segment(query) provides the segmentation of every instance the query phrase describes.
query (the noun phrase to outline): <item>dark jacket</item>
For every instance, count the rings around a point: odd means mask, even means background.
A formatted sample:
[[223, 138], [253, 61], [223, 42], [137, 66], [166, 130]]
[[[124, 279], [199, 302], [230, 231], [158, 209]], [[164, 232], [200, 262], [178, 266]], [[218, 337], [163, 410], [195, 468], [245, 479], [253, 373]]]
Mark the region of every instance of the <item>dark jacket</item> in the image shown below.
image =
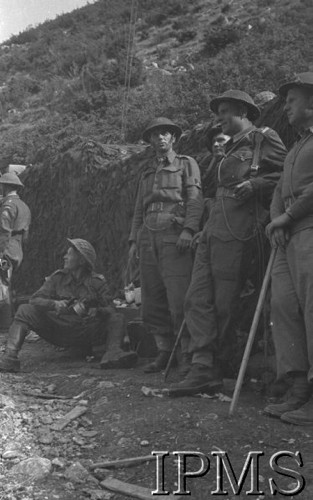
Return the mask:
[[272, 219], [282, 214], [286, 211], [291, 217], [294, 220], [290, 227], [292, 233], [309, 227], [313, 227], [313, 126], [306, 131], [290, 151], [286, 157], [284, 165], [284, 170], [280, 180], [275, 190], [271, 207], [271, 217]]
[[33, 294], [30, 300], [31, 304], [39, 307], [44, 310], [54, 310], [56, 300], [85, 299], [95, 307], [100, 308], [111, 306], [111, 298], [109, 294], [107, 283], [104, 276], [93, 272], [89, 272], [79, 280], [75, 280], [73, 274], [66, 269], [59, 269], [47, 278], [41, 288]]
[[136, 241], [138, 232], [144, 223], [146, 214], [150, 207], [162, 203], [165, 211], [167, 210], [181, 221], [182, 228], [188, 228], [193, 232], [197, 232], [203, 209], [203, 201], [201, 189], [200, 173], [199, 168], [195, 160], [189, 156], [181, 155], [177, 155], [173, 150], [166, 156], [164, 163], [158, 163], [157, 159], [152, 160], [151, 166], [146, 169], [141, 178], [138, 191], [129, 241]]
[[[268, 221], [270, 200], [281, 173], [285, 156], [287, 152], [285, 147], [276, 132], [268, 128], [261, 131], [254, 126], [233, 137], [226, 147], [225, 156], [219, 164], [217, 174], [217, 188], [215, 200], [212, 205], [208, 224], [212, 235], [224, 240], [241, 239], [252, 237], [259, 226], [264, 226]], [[244, 201], [236, 199], [233, 192], [235, 187], [246, 180], [251, 182], [253, 189], [252, 197]], [[254, 152], [256, 141], [256, 134], [263, 134], [259, 156], [256, 168], [252, 168]]]

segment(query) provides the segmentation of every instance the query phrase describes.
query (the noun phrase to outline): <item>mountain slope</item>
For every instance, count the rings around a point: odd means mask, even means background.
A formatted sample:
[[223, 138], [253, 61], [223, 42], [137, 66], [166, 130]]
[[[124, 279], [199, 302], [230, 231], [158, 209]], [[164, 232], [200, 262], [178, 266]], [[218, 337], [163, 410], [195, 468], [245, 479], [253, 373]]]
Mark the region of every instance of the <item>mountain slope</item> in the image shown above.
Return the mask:
[[[154, 115], [166, 115], [178, 121], [184, 127], [189, 128], [210, 118], [209, 103], [210, 97], [228, 88], [242, 88], [253, 95], [264, 89], [276, 90], [279, 83], [296, 72], [309, 69], [312, 63], [313, 7], [311, 0], [197, 0], [193, 1], [171, 0], [99, 0], [99, 1], [19, 34], [0, 46], [0, 101], [2, 121], [0, 128], [2, 144], [0, 166], [8, 162], [37, 163], [71, 146], [77, 136], [102, 142], [138, 142], [144, 123]], [[131, 64], [129, 91], [125, 94], [125, 71], [127, 59]], [[135, 31], [134, 44], [130, 44], [130, 28]], [[130, 17], [136, 18], [136, 23], [130, 25]]]

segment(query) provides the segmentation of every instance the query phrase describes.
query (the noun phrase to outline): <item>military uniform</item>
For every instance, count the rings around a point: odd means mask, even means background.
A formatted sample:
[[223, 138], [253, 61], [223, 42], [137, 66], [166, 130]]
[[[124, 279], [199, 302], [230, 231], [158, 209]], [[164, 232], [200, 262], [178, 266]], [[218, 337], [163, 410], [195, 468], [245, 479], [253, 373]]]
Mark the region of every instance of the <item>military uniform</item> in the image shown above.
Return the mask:
[[[11, 371], [16, 372], [20, 370], [20, 362], [18, 358], [18, 354], [30, 329], [49, 342], [60, 346], [84, 348], [88, 353], [92, 346], [105, 346], [106, 351], [100, 362], [101, 368], [125, 368], [133, 366], [137, 359], [137, 354], [131, 351], [125, 353], [121, 348], [121, 344], [125, 331], [124, 315], [116, 313], [111, 303], [107, 285], [103, 276], [94, 272], [97, 256], [94, 248], [88, 241], [77, 238], [68, 240], [70, 246], [64, 259], [65, 263], [64, 269], [59, 269], [46, 279], [41, 288], [32, 295], [29, 304], [23, 304], [18, 308], [8, 333], [8, 337], [4, 354], [0, 358], [0, 371]], [[83, 261], [78, 259], [77, 254]]]
[[[242, 288], [251, 269], [253, 260], [258, 253], [258, 245], [263, 244], [264, 227], [267, 221], [269, 200], [280, 175], [286, 150], [276, 132], [270, 129], [259, 131], [253, 126], [232, 137], [226, 146], [225, 156], [218, 165], [216, 196], [210, 207], [210, 214], [198, 246], [190, 285], [185, 302], [185, 316], [191, 339], [189, 349], [193, 354], [193, 363], [213, 367], [213, 357], [227, 363], [233, 358], [235, 337], [234, 326], [234, 317]], [[234, 188], [247, 179], [251, 182], [253, 189], [252, 197], [244, 201], [237, 199], [234, 195]], [[255, 142], [259, 133], [261, 136], [259, 158], [254, 158]]]
[[308, 379], [313, 382], [313, 337], [312, 333], [313, 315], [313, 173], [312, 169], [313, 153], [313, 127], [310, 127], [302, 136], [289, 152], [286, 158], [283, 175], [275, 191], [271, 208], [271, 219], [277, 217], [285, 212], [290, 215], [292, 221], [288, 229], [290, 239], [285, 249], [278, 248], [272, 274], [272, 315], [274, 340], [276, 348], [278, 378], [294, 372], [308, 372]]
[[194, 159], [184, 155], [177, 155], [174, 151], [170, 151], [160, 162], [157, 158], [151, 160], [151, 165], [143, 174], [140, 182], [129, 241], [136, 242], [143, 225], [149, 240], [143, 247], [140, 263], [143, 298], [143, 320], [155, 337], [159, 351], [170, 351], [173, 343], [173, 334], [177, 333], [183, 320], [183, 302], [190, 280], [192, 265], [192, 257], [189, 249], [182, 253], [178, 252], [176, 245], [178, 239], [183, 229], [187, 229], [193, 234], [198, 231], [203, 207], [199, 167]]
[[[14, 318], [16, 322], [24, 324], [51, 343], [62, 346], [77, 346], [83, 347], [105, 343], [107, 328], [121, 327], [123, 322], [110, 304], [110, 299], [107, 284], [103, 276], [93, 272], [76, 282], [73, 276], [67, 269], [60, 269], [48, 277], [40, 289], [32, 295], [29, 304], [20, 305]], [[88, 315], [81, 317], [70, 307], [66, 312], [59, 314], [55, 311], [55, 300], [82, 300], [91, 305], [91, 311]]]
[[0, 254], [1, 254], [8, 258], [15, 268], [21, 264], [23, 257], [23, 251], [22, 246], [23, 238], [28, 232], [31, 220], [31, 214], [28, 207], [20, 198], [17, 194], [8, 194], [2, 201], [0, 209]]

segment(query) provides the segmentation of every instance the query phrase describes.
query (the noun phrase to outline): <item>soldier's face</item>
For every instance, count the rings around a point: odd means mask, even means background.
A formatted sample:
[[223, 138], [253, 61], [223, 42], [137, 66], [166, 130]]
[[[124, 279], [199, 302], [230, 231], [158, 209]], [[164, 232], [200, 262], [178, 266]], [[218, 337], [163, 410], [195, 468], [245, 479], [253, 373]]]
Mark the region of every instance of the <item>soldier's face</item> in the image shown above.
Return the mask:
[[238, 115], [238, 111], [235, 105], [231, 102], [224, 101], [220, 103], [218, 107], [217, 116], [222, 128], [223, 133], [229, 136], [232, 136], [241, 131], [243, 127], [243, 122], [242, 117]]
[[80, 255], [73, 247], [69, 247], [67, 251], [64, 256], [64, 269], [67, 269], [71, 271], [74, 271], [81, 267], [82, 263], [82, 259]]
[[313, 96], [308, 96], [308, 94], [299, 87], [295, 87], [290, 89], [287, 94], [286, 103], [284, 108], [287, 114], [288, 118], [290, 124], [298, 128], [306, 127], [308, 120], [312, 119], [313, 109]]
[[220, 133], [213, 137], [212, 144], [212, 153], [214, 157], [218, 158], [222, 156], [223, 156], [225, 150], [225, 146], [226, 142], [230, 139], [230, 136]]
[[150, 143], [151, 145], [157, 153], [161, 154], [165, 154], [171, 150], [175, 141], [175, 136], [167, 130], [162, 127], [158, 128], [157, 128], [151, 133], [150, 138]]

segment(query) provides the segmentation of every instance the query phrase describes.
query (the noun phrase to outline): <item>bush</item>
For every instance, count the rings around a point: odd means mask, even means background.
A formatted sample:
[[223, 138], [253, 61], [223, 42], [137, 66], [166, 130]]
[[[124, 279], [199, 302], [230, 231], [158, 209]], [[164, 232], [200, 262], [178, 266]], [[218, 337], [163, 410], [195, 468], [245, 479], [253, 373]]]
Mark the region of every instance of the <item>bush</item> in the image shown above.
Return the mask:
[[207, 32], [204, 37], [205, 44], [204, 49], [204, 53], [210, 57], [216, 56], [219, 52], [230, 44], [235, 44], [233, 43], [239, 42], [242, 36], [242, 30], [239, 26], [235, 25], [229, 25], [231, 26], [219, 27], [220, 28], [211, 27]]
[[12, 36], [6, 43], [9, 45], [14, 44], [25, 45], [23, 44], [35, 42], [38, 38], [38, 30], [35, 28], [30, 28], [26, 30], [22, 32], [21, 32], [17, 35]]
[[195, 38], [197, 34], [198, 33], [194, 30], [191, 29], [187, 30], [180, 30], [176, 35], [177, 40], [181, 43], [187, 42]]

